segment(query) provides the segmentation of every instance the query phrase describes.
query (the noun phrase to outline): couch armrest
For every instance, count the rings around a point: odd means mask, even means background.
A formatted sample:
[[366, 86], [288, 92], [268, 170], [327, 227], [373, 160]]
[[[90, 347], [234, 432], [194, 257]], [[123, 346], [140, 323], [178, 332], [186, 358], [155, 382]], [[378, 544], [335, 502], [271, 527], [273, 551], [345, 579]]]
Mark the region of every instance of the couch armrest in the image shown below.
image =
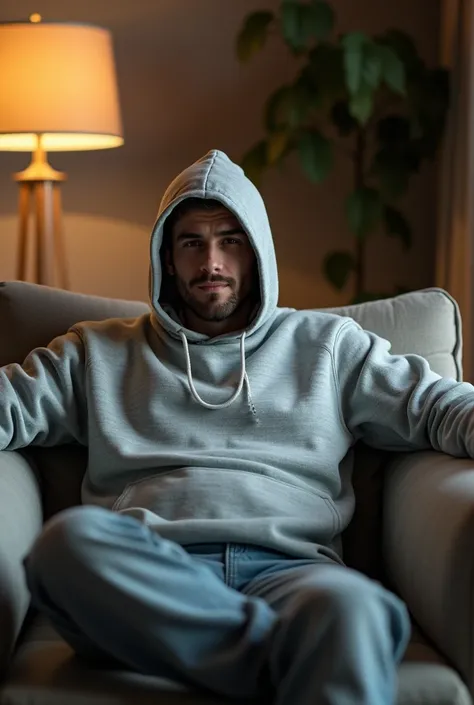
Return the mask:
[[383, 554], [388, 578], [394, 588], [406, 602], [415, 619], [426, 633], [459, 671], [473, 694], [474, 690], [474, 466], [474, 459], [457, 459], [435, 451], [424, 451], [394, 456], [387, 466], [385, 479], [384, 502]]
[[41, 496], [39, 485], [32, 467], [25, 457], [18, 452], [0, 451], [0, 675], [7, 665], [28, 608], [30, 599], [24, 576], [22, 560], [41, 531], [43, 522]]

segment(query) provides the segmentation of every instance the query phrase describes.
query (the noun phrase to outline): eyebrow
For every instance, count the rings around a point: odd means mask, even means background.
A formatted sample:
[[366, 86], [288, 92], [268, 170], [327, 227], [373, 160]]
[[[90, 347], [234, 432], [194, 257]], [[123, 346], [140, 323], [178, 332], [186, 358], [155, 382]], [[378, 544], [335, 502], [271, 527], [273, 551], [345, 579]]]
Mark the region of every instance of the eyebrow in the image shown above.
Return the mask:
[[[217, 237], [223, 237], [235, 235], [245, 235], [244, 231], [242, 227], [233, 228], [222, 230], [217, 233]], [[182, 232], [177, 236], [176, 241], [177, 242], [188, 239], [204, 239], [202, 235], [198, 233], [186, 232]]]

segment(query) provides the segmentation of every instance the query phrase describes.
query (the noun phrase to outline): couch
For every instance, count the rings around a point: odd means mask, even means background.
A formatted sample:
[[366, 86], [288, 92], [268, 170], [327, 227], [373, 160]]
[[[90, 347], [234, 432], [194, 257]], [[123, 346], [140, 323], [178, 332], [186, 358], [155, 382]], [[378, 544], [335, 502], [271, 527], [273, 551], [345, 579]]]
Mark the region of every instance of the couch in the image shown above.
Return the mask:
[[[386, 584], [407, 602], [413, 621], [413, 637], [399, 670], [397, 705], [469, 705], [474, 693], [474, 584], [474, 459], [455, 459], [433, 451], [399, 454], [377, 452], [361, 443], [357, 446], [354, 479], [357, 512], [343, 537], [345, 563]], [[21, 563], [46, 519], [62, 509], [80, 503], [80, 488], [87, 461], [87, 450], [70, 445], [53, 448], [29, 448], [19, 452], [0, 452], [0, 705], [152, 705], [196, 705], [200, 703], [224, 705], [223, 699], [198, 696], [175, 683], [116, 669], [107, 670], [82, 664], [46, 620], [31, 609]], [[393, 353], [416, 353], [426, 358], [433, 369], [443, 375], [461, 380], [461, 320], [457, 304], [444, 290], [431, 288], [379, 301], [328, 310], [355, 318], [363, 327], [391, 340]], [[0, 365], [22, 361], [30, 350], [47, 343], [77, 321], [136, 316], [149, 309], [147, 304], [78, 294], [22, 282], [2, 282], [0, 288]]]

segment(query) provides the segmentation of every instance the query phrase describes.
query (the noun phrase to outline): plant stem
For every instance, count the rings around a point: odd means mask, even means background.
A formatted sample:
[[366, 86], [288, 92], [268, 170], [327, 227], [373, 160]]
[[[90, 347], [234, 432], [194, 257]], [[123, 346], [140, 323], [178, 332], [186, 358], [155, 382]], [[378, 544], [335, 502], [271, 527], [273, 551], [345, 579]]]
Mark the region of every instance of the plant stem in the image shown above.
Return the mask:
[[[361, 189], [365, 186], [364, 179], [364, 159], [366, 147], [366, 132], [363, 127], [359, 127], [357, 132], [354, 159], [354, 183], [355, 189]], [[365, 268], [365, 243], [364, 238], [358, 236], [356, 242], [356, 259], [355, 282], [355, 296], [358, 297], [364, 292]]]

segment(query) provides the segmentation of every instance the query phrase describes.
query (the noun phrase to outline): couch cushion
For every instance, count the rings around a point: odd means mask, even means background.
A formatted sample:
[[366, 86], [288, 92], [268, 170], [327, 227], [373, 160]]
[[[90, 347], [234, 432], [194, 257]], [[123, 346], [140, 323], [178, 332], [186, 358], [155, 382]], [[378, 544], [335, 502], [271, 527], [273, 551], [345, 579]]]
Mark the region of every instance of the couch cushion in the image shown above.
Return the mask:
[[428, 288], [387, 299], [344, 307], [321, 309], [339, 315], [350, 316], [364, 328], [390, 341], [392, 345], [391, 352], [395, 354], [415, 353], [427, 359], [432, 369], [440, 375], [462, 380], [462, 326], [459, 308], [455, 300], [445, 291], [439, 288]]
[[[104, 669], [91, 667], [76, 659], [70, 647], [59, 637], [45, 617], [37, 615], [28, 629], [18, 650], [5, 684], [0, 689], [0, 703], [7, 705], [108, 705], [221, 705], [228, 705], [230, 701], [202, 695], [197, 696], [185, 688], [168, 680], [144, 676], [117, 668]], [[426, 643], [420, 633], [416, 631], [399, 671], [399, 680], [397, 705], [472, 705], [468, 692], [457, 673], [447, 665], [443, 658]], [[233, 700], [234, 705], [240, 702]]]

